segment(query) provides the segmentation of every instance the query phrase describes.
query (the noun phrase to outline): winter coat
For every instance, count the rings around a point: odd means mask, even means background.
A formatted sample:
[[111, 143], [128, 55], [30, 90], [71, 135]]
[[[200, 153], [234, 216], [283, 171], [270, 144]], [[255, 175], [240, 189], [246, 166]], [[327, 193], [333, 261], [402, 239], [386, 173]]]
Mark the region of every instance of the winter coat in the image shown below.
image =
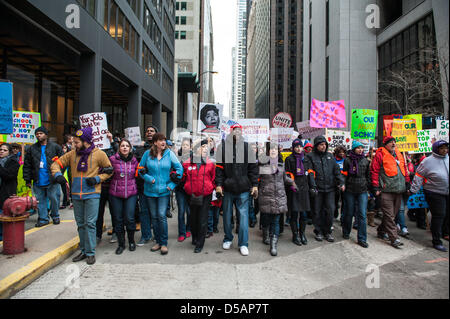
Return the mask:
[[434, 153], [427, 158], [423, 160], [417, 169], [411, 188], [411, 193], [418, 193], [423, 184], [424, 191], [427, 191], [443, 195], [449, 195], [449, 158], [448, 154], [444, 156]]
[[[72, 198], [78, 200], [85, 200], [89, 199], [100, 198], [101, 188], [101, 183], [111, 177], [111, 174], [100, 173], [102, 168], [107, 168], [112, 166], [105, 152], [95, 147], [90, 154], [87, 161], [88, 165], [88, 169], [87, 172], [81, 172], [77, 169], [81, 156], [77, 155], [76, 150], [72, 150], [64, 155], [52, 164], [51, 169], [52, 174], [55, 178], [63, 174], [60, 172], [69, 166], [71, 170], [72, 180], [71, 188]], [[97, 184], [91, 186], [87, 184], [86, 179], [92, 177], [96, 178]]]
[[297, 161], [294, 154], [293, 154], [286, 158], [285, 163], [285, 169], [288, 174], [293, 176], [298, 189], [298, 192], [289, 191], [287, 195], [288, 195], [288, 205], [290, 210], [294, 212], [306, 212], [311, 210], [310, 203], [310, 197], [309, 192], [311, 188], [312, 182], [310, 179], [313, 179], [313, 175], [308, 173], [306, 170], [305, 175], [299, 176], [296, 175], [296, 166]]
[[358, 160], [358, 175], [353, 175], [349, 173], [350, 169], [351, 169], [352, 161], [350, 157], [347, 157], [344, 162], [343, 167], [343, 173], [345, 177], [345, 183], [346, 191], [350, 193], [359, 194], [363, 193], [368, 192], [371, 184], [370, 177], [370, 164], [368, 160], [364, 157]]
[[[345, 181], [341, 173], [339, 165], [337, 164], [333, 155], [328, 150], [328, 143], [323, 135], [315, 138], [313, 151], [305, 156], [305, 167], [309, 173], [314, 175], [313, 189], [314, 187], [320, 192], [332, 192], [336, 191], [336, 188], [344, 185]], [[323, 142], [326, 142], [327, 147], [324, 153], [318, 152], [317, 145]]]
[[233, 140], [233, 136], [230, 134], [219, 146], [217, 150], [217, 154], [216, 158], [217, 162], [216, 169], [216, 185], [223, 187], [225, 192], [229, 192], [237, 195], [245, 192], [249, 192], [252, 187], [258, 187], [258, 166], [256, 163], [256, 158], [250, 160], [249, 155], [248, 144], [241, 139], [236, 144]]
[[269, 163], [259, 165], [260, 178], [258, 196], [258, 201], [260, 212], [270, 214], [280, 214], [288, 212], [287, 199], [285, 188], [285, 186], [295, 186], [295, 182], [285, 174], [284, 164], [279, 162], [278, 165], [278, 171], [274, 174], [271, 173], [271, 168]]
[[[134, 154], [138, 162], [140, 163], [142, 158], [146, 151], [147, 151], [151, 148], [152, 144], [147, 141], [147, 142], [142, 146], [135, 147], [135, 149]], [[139, 174], [138, 177], [136, 181], [137, 182], [138, 192], [140, 194], [142, 194], [144, 190], [144, 181]]]
[[[32, 180], [36, 184], [38, 183], [41, 157], [41, 144], [38, 142], [29, 147], [26, 152], [24, 160], [23, 173], [23, 178], [26, 183], [31, 183]], [[47, 141], [47, 145], [45, 151], [45, 153], [47, 164], [50, 184], [54, 183], [54, 178], [51, 173], [51, 167], [53, 163], [53, 158], [63, 156], [63, 152], [61, 147], [57, 144], [49, 141]]]
[[153, 158], [150, 154], [150, 150], [146, 151], [143, 156], [139, 165], [139, 166], [147, 169], [147, 173], [142, 175], [142, 170], [139, 171], [139, 175], [144, 179], [144, 195], [148, 197], [157, 197], [170, 196], [170, 191], [166, 188], [169, 187], [171, 191], [175, 189], [176, 185], [170, 178], [170, 174], [172, 170], [176, 170], [176, 172], [179, 176], [183, 176], [183, 168], [181, 164], [174, 153], [168, 149], [165, 149], [161, 159]]
[[4, 167], [0, 166], [0, 177], [1, 181], [0, 186], [0, 209], [2, 209], [4, 202], [12, 195], [16, 194], [17, 190], [17, 185], [18, 185], [17, 181], [18, 173], [20, 166], [19, 162], [15, 156], [11, 156], [5, 163]]
[[132, 196], [137, 195], [137, 191], [136, 176], [137, 168], [139, 164], [137, 160], [134, 156], [128, 161], [123, 161], [118, 153], [117, 153], [109, 158], [112, 165], [114, 169], [114, 173], [110, 183], [109, 192], [110, 195], [121, 198], [128, 198]]
[[200, 169], [196, 163], [192, 163], [191, 160], [188, 160], [183, 163], [183, 172], [184, 190], [188, 196], [193, 194], [197, 196], [201, 195], [206, 196], [212, 194], [215, 188], [215, 164], [209, 159], [207, 159], [206, 162], [201, 164]]

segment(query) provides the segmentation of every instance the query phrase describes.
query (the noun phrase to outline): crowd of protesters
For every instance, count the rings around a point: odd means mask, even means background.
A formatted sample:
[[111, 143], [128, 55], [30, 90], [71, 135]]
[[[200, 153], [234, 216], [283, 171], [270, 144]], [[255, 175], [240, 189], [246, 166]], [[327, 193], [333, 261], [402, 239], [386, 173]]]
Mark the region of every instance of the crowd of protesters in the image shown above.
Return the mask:
[[[405, 220], [405, 205], [409, 196], [423, 190], [431, 213], [431, 230], [433, 247], [441, 251], [446, 251], [441, 239], [448, 239], [448, 203], [449, 193], [448, 142], [438, 141], [433, 144], [432, 155], [416, 154], [411, 158], [397, 149], [395, 137], [385, 136], [382, 146], [365, 154], [364, 145], [354, 140], [351, 149], [337, 147], [332, 154], [325, 136], [317, 136], [312, 142], [297, 138], [292, 143], [291, 154], [284, 161], [278, 145], [269, 141], [265, 143], [247, 143], [240, 124], [234, 124], [229, 135], [216, 145], [213, 138], [184, 138], [179, 149], [152, 125], [145, 129], [145, 142], [140, 146], [134, 146], [126, 139], [107, 133], [112, 147], [103, 151], [94, 146], [92, 128], [84, 128], [64, 137], [64, 144], [60, 146], [50, 141], [46, 127], [40, 127], [35, 131], [37, 142], [24, 151], [7, 144], [0, 145], [0, 209], [7, 198], [15, 193], [19, 168], [23, 158], [23, 178], [39, 201], [37, 227], [48, 225], [51, 217], [54, 226], [60, 223], [59, 208], [73, 207], [80, 240], [80, 253], [72, 260], [76, 262], [86, 259], [88, 264], [95, 264], [95, 246], [102, 240], [105, 208], [107, 204], [112, 218], [111, 242], [118, 242], [116, 254], [122, 254], [127, 239], [130, 252], [153, 241], [150, 251], [165, 255], [169, 253], [168, 228], [171, 196], [175, 194], [178, 210], [178, 243], [191, 238], [195, 253], [201, 253], [207, 239], [219, 232], [221, 214], [224, 229], [223, 249], [229, 250], [233, 243], [233, 231], [235, 224], [240, 255], [249, 256], [249, 228], [255, 227], [259, 212], [262, 242], [267, 245], [272, 256], [278, 254], [278, 240], [285, 224], [292, 230], [292, 243], [298, 246], [307, 245], [306, 227], [313, 224], [315, 241], [335, 242], [334, 219], [340, 220], [343, 239], [349, 240], [353, 228], [357, 231], [357, 244], [365, 248], [369, 247], [367, 226], [376, 227], [374, 216], [381, 216], [381, 222], [377, 229], [378, 237], [398, 249], [404, 244], [399, 237], [410, 237]], [[427, 229], [426, 209], [408, 209], [407, 215], [421, 229]], [[140, 231], [142, 237], [135, 243], [135, 231]]]

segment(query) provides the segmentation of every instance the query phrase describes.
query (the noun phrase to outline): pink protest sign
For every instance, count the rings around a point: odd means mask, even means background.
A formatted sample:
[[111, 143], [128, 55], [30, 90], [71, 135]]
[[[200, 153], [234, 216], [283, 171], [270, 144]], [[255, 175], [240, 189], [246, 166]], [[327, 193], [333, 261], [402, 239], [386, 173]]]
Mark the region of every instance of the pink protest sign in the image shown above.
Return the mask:
[[310, 121], [310, 126], [318, 128], [346, 128], [346, 121], [345, 102], [344, 100], [325, 102], [313, 99], [311, 104]]

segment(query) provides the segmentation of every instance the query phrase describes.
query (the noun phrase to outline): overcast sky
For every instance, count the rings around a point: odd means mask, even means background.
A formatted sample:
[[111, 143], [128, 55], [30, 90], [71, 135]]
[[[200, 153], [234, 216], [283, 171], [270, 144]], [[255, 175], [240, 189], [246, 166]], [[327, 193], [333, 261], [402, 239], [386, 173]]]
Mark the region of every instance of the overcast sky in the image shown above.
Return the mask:
[[214, 77], [214, 90], [216, 102], [224, 105], [224, 115], [229, 117], [229, 106], [231, 98], [232, 68], [232, 62], [231, 51], [236, 42], [236, 0], [211, 0], [211, 5], [213, 25], [214, 47], [214, 71], [220, 72], [212, 77]]

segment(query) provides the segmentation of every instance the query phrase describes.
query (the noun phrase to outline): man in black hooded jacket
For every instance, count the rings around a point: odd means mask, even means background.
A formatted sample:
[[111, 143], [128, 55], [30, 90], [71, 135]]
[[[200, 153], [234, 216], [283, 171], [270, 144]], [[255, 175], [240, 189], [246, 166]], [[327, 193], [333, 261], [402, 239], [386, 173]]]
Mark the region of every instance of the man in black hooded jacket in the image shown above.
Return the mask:
[[314, 175], [312, 191], [314, 198], [314, 209], [313, 222], [317, 241], [323, 241], [324, 236], [327, 241], [334, 242], [331, 229], [333, 221], [333, 216], [335, 208], [335, 195], [336, 187], [344, 191], [345, 189], [345, 180], [341, 173], [340, 168], [333, 156], [328, 150], [328, 144], [324, 136], [319, 136], [314, 139], [314, 148], [312, 152], [306, 155], [305, 160], [305, 167], [309, 173]]

